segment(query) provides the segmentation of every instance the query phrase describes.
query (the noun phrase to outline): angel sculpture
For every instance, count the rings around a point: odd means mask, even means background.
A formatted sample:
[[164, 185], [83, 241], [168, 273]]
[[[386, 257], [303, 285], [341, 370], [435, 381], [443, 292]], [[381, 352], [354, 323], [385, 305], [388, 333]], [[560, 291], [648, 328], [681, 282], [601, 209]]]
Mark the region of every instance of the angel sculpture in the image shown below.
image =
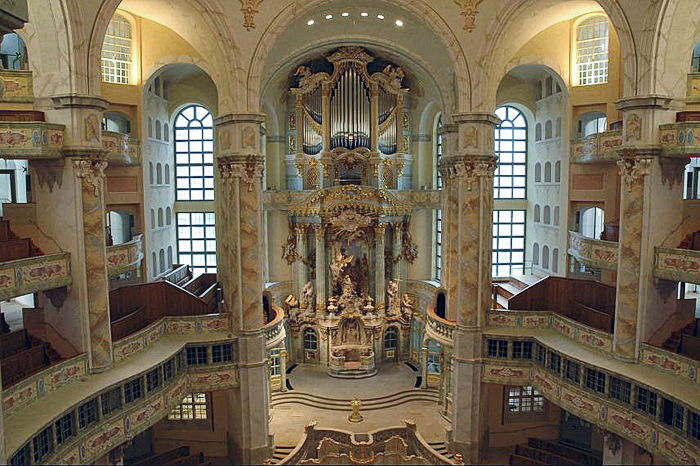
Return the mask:
[[306, 313], [312, 315], [314, 312], [314, 286], [312, 281], [308, 281], [305, 285], [302, 290], [302, 308], [306, 310]]
[[387, 292], [389, 298], [388, 303], [388, 315], [398, 315], [400, 308], [400, 303], [398, 295], [399, 289], [399, 284], [398, 280], [391, 280], [388, 287]]
[[408, 294], [404, 294], [401, 303], [401, 313], [404, 320], [410, 321], [413, 314], [413, 307], [414, 301]]

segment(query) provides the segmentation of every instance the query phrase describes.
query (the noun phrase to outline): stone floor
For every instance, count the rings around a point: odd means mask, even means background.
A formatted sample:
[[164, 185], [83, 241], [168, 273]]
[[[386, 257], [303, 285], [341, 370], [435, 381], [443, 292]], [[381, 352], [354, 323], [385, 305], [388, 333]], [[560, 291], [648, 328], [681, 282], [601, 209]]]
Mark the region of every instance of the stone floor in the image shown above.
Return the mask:
[[[318, 428], [334, 428], [357, 432], [365, 432], [391, 426], [401, 426], [406, 418], [414, 419], [417, 423], [418, 430], [428, 442], [444, 441], [447, 422], [439, 413], [440, 408], [436, 403], [427, 401], [412, 401], [401, 405], [368, 411], [361, 411], [365, 421], [358, 423], [348, 422], [348, 411], [339, 411], [317, 408], [296, 403], [286, 404], [272, 408], [270, 430], [275, 436], [275, 444], [285, 446], [296, 445], [300, 439], [306, 423], [316, 420]], [[288, 377], [294, 392], [310, 393], [322, 397], [332, 397], [338, 399], [350, 399], [356, 395], [362, 399], [388, 396], [400, 391], [413, 389], [418, 374], [403, 364], [383, 364], [378, 366], [378, 374], [371, 378], [355, 380], [338, 379], [328, 376], [323, 367], [310, 365], [298, 365]]]

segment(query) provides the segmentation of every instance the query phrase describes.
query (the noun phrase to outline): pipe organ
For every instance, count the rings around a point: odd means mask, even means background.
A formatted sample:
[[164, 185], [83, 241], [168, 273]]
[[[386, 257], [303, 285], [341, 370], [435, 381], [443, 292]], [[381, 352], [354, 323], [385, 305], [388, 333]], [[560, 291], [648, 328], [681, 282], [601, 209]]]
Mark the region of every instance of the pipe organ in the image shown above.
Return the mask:
[[326, 58], [334, 66], [331, 74], [322, 71], [314, 73], [310, 65], [299, 66], [296, 71], [298, 86], [290, 89], [296, 99], [295, 116], [296, 137], [295, 152], [297, 169], [304, 179], [304, 188], [309, 189], [338, 184], [370, 184], [378, 187], [391, 188], [401, 174], [405, 149], [403, 103], [408, 89], [402, 87], [404, 72], [400, 67], [390, 64], [378, 68], [370, 74], [368, 67], [375, 59], [360, 47], [343, 47]]

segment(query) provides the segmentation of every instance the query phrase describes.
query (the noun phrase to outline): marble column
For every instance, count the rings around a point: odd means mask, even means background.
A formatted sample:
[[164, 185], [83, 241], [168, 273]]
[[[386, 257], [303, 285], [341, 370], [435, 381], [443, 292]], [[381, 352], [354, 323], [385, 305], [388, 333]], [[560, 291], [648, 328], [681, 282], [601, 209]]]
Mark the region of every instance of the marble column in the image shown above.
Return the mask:
[[270, 455], [269, 432], [269, 385], [267, 379], [267, 356], [263, 326], [262, 294], [263, 288], [262, 182], [263, 170], [263, 158], [260, 145], [260, 127], [266, 116], [260, 114], [229, 114], [216, 119], [217, 145], [216, 160], [218, 189], [215, 203], [218, 239], [217, 244], [218, 278], [223, 290], [225, 312], [232, 313], [233, 331], [238, 338], [239, 388], [230, 390], [227, 442], [229, 458], [236, 463], [260, 463]]
[[298, 256], [294, 263], [293, 275], [295, 276], [295, 288], [294, 293], [300, 301], [301, 306], [302, 291], [308, 279], [307, 265], [303, 262], [306, 260], [307, 256], [306, 231], [307, 225], [303, 224], [296, 224], [293, 226], [295, 237], [297, 254]]
[[454, 350], [452, 362], [453, 411], [451, 451], [462, 454], [471, 463], [480, 461], [486, 431], [485, 394], [482, 378], [482, 328], [486, 323], [486, 311], [491, 307], [491, 256], [493, 193], [493, 175], [496, 165], [493, 138], [494, 130], [499, 120], [493, 114], [456, 114], [453, 119], [458, 127], [450, 127], [443, 135], [443, 144], [447, 143], [439, 165], [443, 179], [443, 228], [447, 225], [447, 264], [442, 282], [447, 284], [447, 317], [457, 322], [454, 337]]
[[112, 365], [113, 361], [110, 314], [109, 309], [109, 280], [106, 269], [105, 212], [104, 193], [104, 170], [107, 164], [102, 153], [92, 157], [72, 159], [73, 169], [81, 191], [82, 223], [88, 312], [89, 334], [89, 355], [90, 371], [97, 372], [108, 369]]
[[375, 237], [376, 267], [375, 268], [376, 273], [375, 280], [375, 294], [376, 310], [379, 315], [386, 313], [386, 303], [385, 298], [386, 294], [385, 273], [385, 240], [386, 224], [382, 224], [380, 223], [374, 227]]
[[286, 385], [286, 381], [287, 377], [286, 376], [287, 356], [287, 352], [284, 345], [280, 348], [279, 358], [280, 356], [280, 366], [281, 386], [280, 391], [284, 392], [287, 391]]
[[402, 273], [402, 263], [405, 259], [402, 258], [402, 233], [403, 223], [397, 222], [392, 224], [392, 256], [393, 260], [392, 265], [392, 273], [393, 279], [399, 279], [399, 296], [403, 296], [405, 289], [405, 278]]
[[421, 389], [428, 389], [428, 347], [424, 346], [421, 350], [421, 366], [422, 378]]
[[326, 280], [325, 276], [326, 272], [325, 255], [325, 226], [321, 224], [313, 224], [315, 234], [316, 254], [316, 283], [315, 287], [316, 313], [319, 316], [324, 316], [326, 312]]

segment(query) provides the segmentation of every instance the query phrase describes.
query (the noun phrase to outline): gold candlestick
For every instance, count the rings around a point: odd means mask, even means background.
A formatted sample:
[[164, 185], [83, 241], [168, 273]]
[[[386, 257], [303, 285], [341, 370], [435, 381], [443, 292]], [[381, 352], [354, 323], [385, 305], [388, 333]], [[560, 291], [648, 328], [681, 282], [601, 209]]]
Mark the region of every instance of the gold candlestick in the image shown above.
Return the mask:
[[360, 413], [361, 402], [357, 394], [351, 402], [352, 410], [352, 414], [348, 418], [349, 422], [357, 423], [362, 422], [364, 418]]

